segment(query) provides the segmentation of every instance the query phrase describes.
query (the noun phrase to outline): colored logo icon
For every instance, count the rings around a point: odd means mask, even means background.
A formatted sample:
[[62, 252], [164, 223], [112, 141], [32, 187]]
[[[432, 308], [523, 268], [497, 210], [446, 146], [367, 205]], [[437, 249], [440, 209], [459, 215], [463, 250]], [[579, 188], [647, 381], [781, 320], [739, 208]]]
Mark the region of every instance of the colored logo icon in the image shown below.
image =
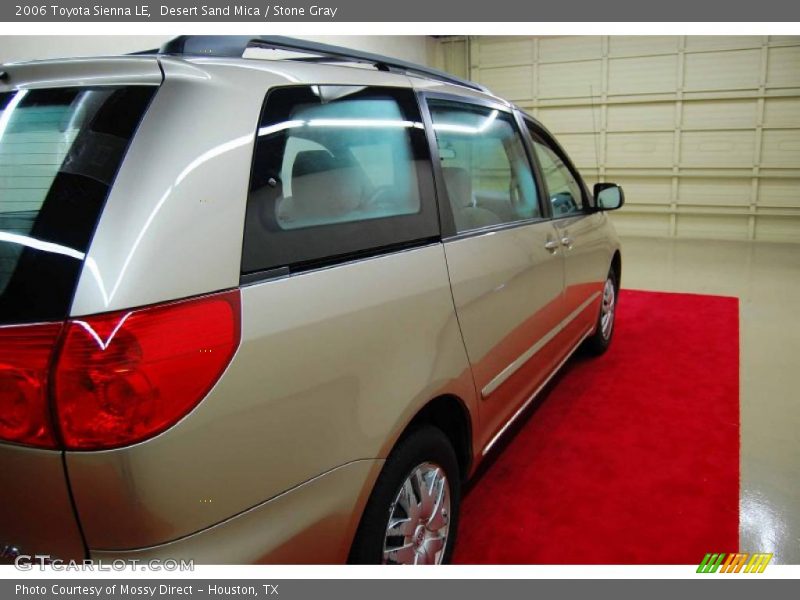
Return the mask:
[[720, 553], [707, 553], [697, 568], [697, 573], [763, 573], [774, 555], [771, 553], [734, 553], [730, 554]]

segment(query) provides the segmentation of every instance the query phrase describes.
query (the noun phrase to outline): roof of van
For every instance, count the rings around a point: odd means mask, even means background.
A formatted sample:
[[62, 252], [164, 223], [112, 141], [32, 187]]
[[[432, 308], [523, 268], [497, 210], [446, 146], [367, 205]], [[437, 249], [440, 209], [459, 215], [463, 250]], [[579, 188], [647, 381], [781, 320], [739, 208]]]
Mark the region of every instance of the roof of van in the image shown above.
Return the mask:
[[141, 61], [145, 59], [181, 59], [191, 62], [201, 60], [207, 64], [217, 59], [216, 64], [237, 65], [267, 71], [282, 63], [282, 70], [291, 65], [301, 73], [308, 70], [297, 66], [303, 64], [313, 64], [324, 73], [326, 69], [366, 68], [386, 73], [397, 73], [476, 91], [494, 99], [500, 100], [482, 85], [434, 68], [396, 58], [348, 48], [282, 36], [196, 35], [175, 37], [157, 49], [147, 50], [129, 55], [65, 58], [32, 61], [0, 66], [0, 85], [11, 83], [8, 71], [34, 71], [43, 74], [58, 70], [64, 73], [56, 79], [65, 80], [70, 72], [93, 79], [92, 74], [83, 72], [97, 69], [96, 76], [114, 76], [109, 70], [117, 69], [119, 78], [128, 81], [127, 76], [136, 75], [135, 71], [148, 70]]
[[319, 83], [328, 79], [341, 83], [352, 75], [355, 83], [364, 84], [367, 73], [383, 84], [412, 87], [422, 90], [438, 91], [482, 99], [510, 106], [510, 102], [493, 94], [489, 90], [464, 85], [457, 81], [445, 81], [414, 72], [386, 71], [366, 63], [356, 62], [313, 62], [289, 59], [273, 59], [185, 55], [179, 56], [155, 53], [145, 54], [41, 59], [0, 65], [0, 93], [22, 87], [33, 88], [82, 85], [137, 84], [159, 84], [164, 78], [163, 64], [183, 64], [203, 69], [240, 68], [267, 73], [280, 72], [297, 83]]

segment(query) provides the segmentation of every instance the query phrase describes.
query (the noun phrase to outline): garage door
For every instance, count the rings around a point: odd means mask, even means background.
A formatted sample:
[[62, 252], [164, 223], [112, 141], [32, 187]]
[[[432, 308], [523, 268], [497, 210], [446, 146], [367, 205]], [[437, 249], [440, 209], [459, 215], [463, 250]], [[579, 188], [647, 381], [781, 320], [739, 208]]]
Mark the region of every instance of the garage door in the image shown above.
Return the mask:
[[716, 36], [620, 36], [442, 38], [438, 56], [441, 67], [476, 80], [536, 116], [557, 135], [589, 181], [615, 181], [626, 187], [627, 207], [612, 216], [620, 232], [627, 234], [702, 238], [749, 239], [800, 242], [800, 37]]

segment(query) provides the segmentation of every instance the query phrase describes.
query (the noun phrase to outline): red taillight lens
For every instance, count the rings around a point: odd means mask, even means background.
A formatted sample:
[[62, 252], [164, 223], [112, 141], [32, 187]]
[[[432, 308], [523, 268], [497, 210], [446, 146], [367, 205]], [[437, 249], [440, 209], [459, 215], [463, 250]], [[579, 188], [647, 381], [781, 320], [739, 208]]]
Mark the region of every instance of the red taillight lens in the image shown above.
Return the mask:
[[55, 448], [57, 444], [52, 429], [47, 390], [47, 383], [51, 356], [62, 326], [58, 323], [0, 327], [0, 440], [47, 448]]
[[55, 403], [62, 441], [67, 449], [103, 449], [131, 444], [153, 436], [171, 426], [195, 407], [216, 382], [232, 358], [240, 340], [240, 295], [237, 290], [181, 302], [72, 320], [68, 322], [55, 373]]

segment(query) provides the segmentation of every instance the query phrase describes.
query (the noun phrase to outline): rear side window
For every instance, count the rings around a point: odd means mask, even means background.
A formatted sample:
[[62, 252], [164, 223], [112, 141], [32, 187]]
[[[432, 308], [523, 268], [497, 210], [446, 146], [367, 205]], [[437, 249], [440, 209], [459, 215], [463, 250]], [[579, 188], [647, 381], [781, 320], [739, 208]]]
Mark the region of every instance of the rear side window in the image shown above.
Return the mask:
[[249, 273], [283, 267], [299, 269], [430, 239], [438, 235], [438, 221], [432, 191], [432, 175], [425, 135], [414, 96], [410, 90], [353, 86], [303, 86], [275, 89], [268, 94], [258, 130], [247, 210], [242, 272]]
[[82, 263], [105, 200], [130, 141], [155, 91], [155, 87], [75, 88], [12, 91], [0, 94], [0, 324], [63, 319], [67, 314]]
[[541, 217], [534, 177], [520, 134], [511, 115], [488, 107], [432, 99], [429, 104], [446, 188], [458, 233], [502, 224]]

